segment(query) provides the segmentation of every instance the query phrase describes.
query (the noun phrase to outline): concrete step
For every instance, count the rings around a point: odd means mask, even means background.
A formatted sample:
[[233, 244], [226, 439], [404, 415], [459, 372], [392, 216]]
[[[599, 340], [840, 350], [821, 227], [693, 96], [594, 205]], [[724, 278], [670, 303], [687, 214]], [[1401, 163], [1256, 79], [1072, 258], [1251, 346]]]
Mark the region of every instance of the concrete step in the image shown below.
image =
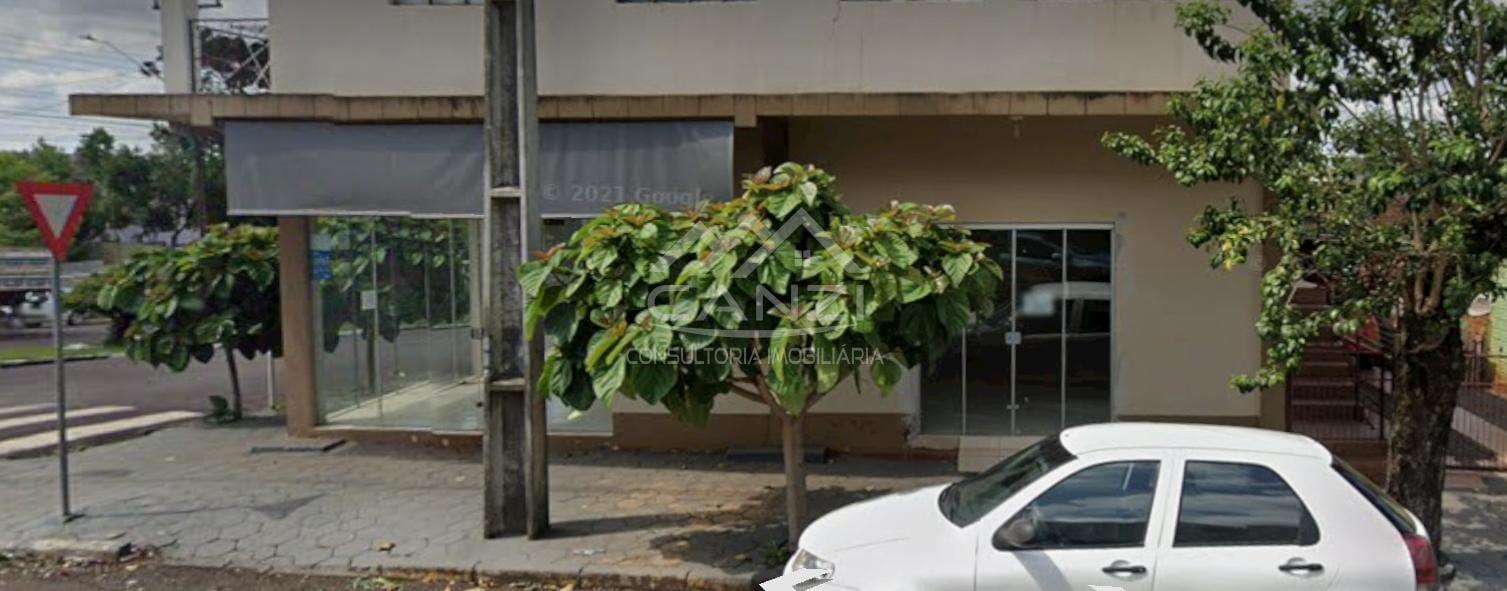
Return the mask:
[[1319, 359], [1312, 359], [1305, 357], [1295, 377], [1300, 378], [1350, 378], [1354, 371], [1348, 359], [1337, 359], [1330, 357]]
[[[77, 427], [68, 427], [67, 433], [71, 445], [84, 445], [99, 444], [134, 437], [153, 430], [202, 417], [202, 413], [183, 411], [169, 411], [131, 417]], [[11, 458], [45, 454], [56, 448], [58, 436], [56, 429], [0, 441], [0, 458]]]

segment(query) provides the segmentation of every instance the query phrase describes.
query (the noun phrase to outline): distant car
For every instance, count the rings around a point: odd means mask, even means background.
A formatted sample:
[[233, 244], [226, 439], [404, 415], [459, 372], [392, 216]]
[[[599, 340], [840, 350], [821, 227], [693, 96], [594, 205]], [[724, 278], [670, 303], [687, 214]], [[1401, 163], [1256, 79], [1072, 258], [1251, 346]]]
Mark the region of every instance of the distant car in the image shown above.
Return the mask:
[[[54, 301], [50, 292], [34, 291], [25, 293], [18, 301], [10, 305], [0, 306], [0, 322], [13, 328], [27, 328], [41, 326], [52, 321]], [[65, 324], [70, 325], [78, 324], [79, 318], [73, 311], [65, 309], [63, 315]]]
[[1432, 547], [1420, 521], [1314, 440], [1293, 434], [1245, 428], [1185, 425], [1116, 423], [1072, 428], [1029, 447], [985, 471], [955, 483], [881, 497], [837, 510], [810, 524], [785, 572], [813, 569], [830, 573], [830, 579], [809, 588], [824, 591], [847, 589], [941, 591], [1024, 590], [1063, 591], [1272, 591], [1418, 591], [1439, 589], [1440, 575]]

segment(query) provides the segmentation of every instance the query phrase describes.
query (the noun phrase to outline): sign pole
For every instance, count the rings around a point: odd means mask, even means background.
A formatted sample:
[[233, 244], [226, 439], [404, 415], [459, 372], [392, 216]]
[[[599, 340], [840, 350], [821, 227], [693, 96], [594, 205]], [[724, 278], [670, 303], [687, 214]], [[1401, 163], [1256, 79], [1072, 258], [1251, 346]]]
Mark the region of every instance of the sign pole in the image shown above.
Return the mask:
[[47, 183], [20, 181], [16, 186], [25, 205], [38, 227], [43, 242], [52, 253], [52, 331], [55, 359], [56, 417], [58, 440], [57, 445], [61, 510], [61, 521], [67, 522], [79, 517], [71, 511], [68, 460], [68, 446], [66, 414], [65, 360], [63, 344], [64, 320], [61, 264], [66, 259], [68, 248], [81, 222], [82, 216], [93, 195], [93, 187], [85, 183]]
[[52, 325], [55, 359], [56, 412], [57, 420], [60, 497], [61, 501], [61, 517], [64, 522], [71, 521], [74, 517], [71, 511], [68, 460], [68, 443], [66, 429], [66, 411], [65, 364], [63, 345], [63, 315], [61, 269], [61, 262], [54, 256], [52, 264], [52, 293], [51, 297], [53, 312]]

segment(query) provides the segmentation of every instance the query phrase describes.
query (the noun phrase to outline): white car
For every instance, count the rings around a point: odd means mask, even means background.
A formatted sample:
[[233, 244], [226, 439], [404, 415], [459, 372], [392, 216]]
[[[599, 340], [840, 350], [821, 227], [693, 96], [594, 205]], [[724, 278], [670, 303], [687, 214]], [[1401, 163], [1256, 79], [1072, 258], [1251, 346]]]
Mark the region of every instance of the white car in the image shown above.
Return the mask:
[[982, 591], [986, 590], [1121, 591], [1415, 591], [1439, 589], [1439, 569], [1422, 523], [1319, 444], [1303, 436], [1258, 429], [1188, 425], [1117, 423], [1071, 428], [1031, 446], [983, 472], [952, 484], [889, 495], [839, 509], [810, 524], [785, 572], [820, 570], [828, 579], [797, 588], [825, 591], [843, 590]]

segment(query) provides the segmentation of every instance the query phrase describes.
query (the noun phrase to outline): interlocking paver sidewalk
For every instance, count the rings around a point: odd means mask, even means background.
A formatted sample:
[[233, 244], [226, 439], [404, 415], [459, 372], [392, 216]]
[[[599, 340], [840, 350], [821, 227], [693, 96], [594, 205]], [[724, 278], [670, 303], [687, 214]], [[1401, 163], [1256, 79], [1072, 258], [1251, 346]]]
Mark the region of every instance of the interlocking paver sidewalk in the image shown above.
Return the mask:
[[[281, 426], [256, 424], [233, 427], [183, 427], [73, 455], [75, 506], [88, 516], [63, 526], [57, 522], [55, 463], [51, 458], [0, 461], [0, 541], [15, 542], [62, 537], [127, 540], [161, 547], [168, 561], [281, 569], [345, 570], [373, 567], [519, 573], [570, 578], [585, 574], [743, 584], [762, 567], [762, 554], [783, 539], [781, 488], [783, 477], [778, 465], [731, 463], [716, 455], [655, 454], [602, 451], [556, 456], [551, 466], [553, 534], [545, 540], [481, 539], [481, 474], [478, 453], [398, 445], [348, 444], [326, 454], [250, 454], [251, 447], [282, 442]], [[1507, 480], [1490, 475], [1456, 480], [1446, 496], [1446, 547], [1461, 569], [1455, 589], [1507, 590]], [[950, 462], [843, 458], [813, 467], [810, 482], [813, 513], [817, 514], [867, 496], [954, 479]]]
[[[56, 464], [49, 458], [0, 462], [0, 540], [21, 541], [59, 537], [124, 539], [161, 547], [167, 560], [196, 564], [305, 569], [392, 568], [525, 572], [564, 577], [607, 574], [745, 584], [763, 565], [763, 554], [783, 538], [781, 489], [783, 478], [779, 465], [732, 463], [717, 455], [627, 453], [608, 451], [556, 455], [551, 466], [553, 532], [547, 539], [529, 542], [520, 538], [485, 540], [481, 536], [481, 473], [478, 453], [382, 444], [348, 444], [326, 454], [249, 454], [250, 447], [282, 439], [280, 426], [184, 427], [72, 455], [75, 507], [87, 517], [62, 526], [57, 520]], [[813, 467], [809, 482], [814, 513], [884, 492], [954, 479], [949, 462], [847, 458]]]

